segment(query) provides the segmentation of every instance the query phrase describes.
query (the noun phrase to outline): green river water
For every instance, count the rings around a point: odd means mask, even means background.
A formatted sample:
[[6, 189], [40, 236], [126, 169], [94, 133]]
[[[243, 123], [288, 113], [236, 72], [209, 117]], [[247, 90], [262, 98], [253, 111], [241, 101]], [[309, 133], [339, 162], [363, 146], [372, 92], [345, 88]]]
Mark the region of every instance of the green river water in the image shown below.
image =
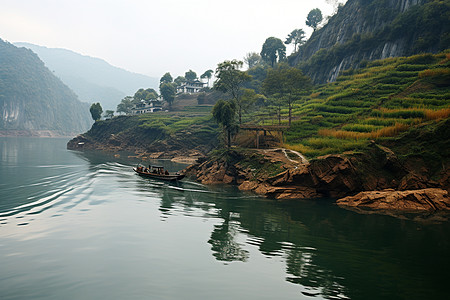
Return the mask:
[[[132, 166], [140, 162], [122, 156], [118, 158], [102, 153], [86, 153], [66, 150], [67, 139], [25, 138], [0, 138], [0, 299], [284, 299], [443, 299], [448, 297], [446, 284], [450, 267], [450, 225], [448, 221], [418, 222], [413, 215], [397, 218], [375, 214], [360, 214], [338, 207], [329, 199], [316, 200], [278, 201], [267, 199], [226, 186], [205, 186], [188, 179], [176, 185], [139, 177], [132, 170]], [[157, 161], [172, 172], [186, 167], [167, 161]]]

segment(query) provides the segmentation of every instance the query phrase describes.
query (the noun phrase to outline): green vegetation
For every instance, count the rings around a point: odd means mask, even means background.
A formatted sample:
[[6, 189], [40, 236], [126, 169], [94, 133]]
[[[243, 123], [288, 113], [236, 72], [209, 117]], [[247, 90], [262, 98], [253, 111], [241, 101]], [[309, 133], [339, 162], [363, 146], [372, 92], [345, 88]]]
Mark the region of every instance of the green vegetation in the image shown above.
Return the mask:
[[402, 133], [424, 124], [431, 125], [450, 116], [450, 53], [441, 53], [436, 55], [424, 54], [407, 57], [401, 57], [369, 62], [365, 68], [344, 72], [336, 82], [317, 87], [309, 96], [298, 98], [294, 105], [293, 116], [294, 120], [290, 129], [285, 135], [286, 146], [298, 150], [310, 157], [332, 153], [340, 153], [344, 151], [356, 151], [364, 149], [371, 139], [381, 141], [396, 138]]
[[267, 38], [263, 45], [262, 50], [260, 54], [263, 60], [267, 63], [274, 67], [277, 62], [285, 61], [286, 57], [286, 48], [282, 41], [279, 39], [274, 37], [270, 37], [268, 38]]
[[236, 127], [235, 121], [236, 108], [235, 101], [231, 101], [219, 100], [214, 107], [212, 112], [213, 116], [217, 123], [221, 124], [221, 125], [227, 134], [227, 145], [229, 149], [231, 146], [231, 137], [234, 127]]
[[[343, 42], [329, 44], [325, 41], [336, 41], [336, 36], [330, 37], [321, 30], [317, 30], [303, 47], [301, 47], [298, 53], [288, 58], [291, 64], [301, 63], [300, 68], [307, 74], [313, 77], [314, 82], [326, 82], [332, 69], [340, 65], [343, 60], [347, 58], [346, 65], [350, 63], [352, 67], [365, 67], [367, 57], [380, 57], [385, 46], [398, 43], [403, 46], [403, 50], [398, 50], [401, 55], [411, 55], [419, 53], [442, 51], [450, 47], [450, 21], [450, 1], [434, 0], [427, 1], [422, 4], [413, 5], [403, 13], [390, 8], [389, 0], [373, 0], [348, 3], [344, 9], [330, 19], [327, 26], [336, 27], [341, 27], [339, 31], [342, 36], [348, 36]], [[355, 28], [348, 26], [349, 14], [355, 11], [359, 13], [351, 17], [361, 18], [357, 21], [362, 26], [375, 28], [369, 32], [361, 31], [361, 33], [347, 32]], [[392, 79], [395, 84], [401, 80], [400, 76]], [[408, 71], [403, 68], [397, 71]], [[301, 57], [304, 53], [309, 53], [305, 56]], [[391, 80], [386, 78], [387, 83]], [[320, 50], [316, 51], [320, 46]]]
[[101, 116], [103, 112], [103, 110], [100, 104], [101, 103], [93, 103], [90, 107], [90, 112], [93, 120], [96, 121], [100, 120]]
[[10, 131], [19, 130], [33, 131], [48, 130], [64, 135], [86, 131], [92, 123], [89, 113], [89, 104], [80, 102], [75, 94], [55, 76], [31, 50], [23, 48], [18, 48], [11, 44], [0, 39], [0, 113], [1, 117], [0, 130], [6, 130]]
[[113, 135], [115, 139], [125, 142], [130, 148], [139, 149], [148, 149], [158, 143], [164, 143], [165, 141], [172, 140], [170, 148], [166, 145], [158, 148], [161, 151], [189, 149], [193, 149], [199, 146], [208, 145], [212, 147], [217, 144], [218, 128], [210, 114], [194, 112], [183, 111], [181, 112], [157, 112], [153, 113], [129, 116], [118, 116], [107, 120], [97, 121], [85, 135], [101, 143], [109, 143]]
[[297, 52], [297, 46], [301, 46], [302, 45], [306, 42], [306, 38], [305, 33], [303, 29], [294, 29], [288, 36], [286, 39], [285, 44], [289, 44], [293, 43], [294, 45], [294, 53]]
[[320, 9], [316, 8], [317, 9], [312, 9], [308, 14], [306, 22], [305, 22], [307, 26], [312, 27], [314, 30], [314, 32], [321, 21], [322, 21], [323, 17]]

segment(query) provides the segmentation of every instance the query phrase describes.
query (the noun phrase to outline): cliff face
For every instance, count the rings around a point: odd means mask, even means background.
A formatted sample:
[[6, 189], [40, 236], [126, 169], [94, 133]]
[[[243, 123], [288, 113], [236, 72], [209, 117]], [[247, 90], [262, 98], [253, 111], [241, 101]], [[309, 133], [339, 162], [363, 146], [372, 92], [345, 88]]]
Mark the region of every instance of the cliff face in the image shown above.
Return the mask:
[[0, 134], [14, 135], [16, 134], [27, 135], [71, 135], [87, 130], [92, 122], [89, 112], [89, 105], [78, 100], [76, 95], [47, 69], [42, 61], [30, 50], [16, 47], [0, 39]]
[[450, 1], [410, 0], [349, 0], [329, 21], [324, 27], [314, 32], [308, 42], [300, 48], [299, 52], [289, 56], [289, 62], [293, 65], [300, 65], [307, 74], [311, 76], [316, 83], [334, 82], [341, 70], [352, 68], [358, 68], [361, 62], [400, 56], [406, 56], [424, 52], [436, 52], [448, 48], [450, 44], [449, 32], [450, 28], [448, 20], [450, 16]]

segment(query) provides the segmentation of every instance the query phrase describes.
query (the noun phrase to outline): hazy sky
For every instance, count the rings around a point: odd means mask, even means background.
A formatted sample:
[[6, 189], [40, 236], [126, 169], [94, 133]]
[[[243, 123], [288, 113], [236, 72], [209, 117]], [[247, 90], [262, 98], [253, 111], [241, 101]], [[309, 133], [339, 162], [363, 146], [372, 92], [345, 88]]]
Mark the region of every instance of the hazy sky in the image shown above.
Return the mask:
[[[118, 67], [159, 78], [168, 70], [175, 77], [191, 69], [200, 75], [209, 68], [214, 70], [219, 62], [232, 59], [241, 59], [249, 52], [259, 52], [266, 38], [274, 36], [284, 40], [293, 29], [303, 28], [309, 37], [312, 30], [305, 25], [306, 16], [311, 9], [320, 8], [324, 16], [331, 14], [333, 7], [324, 0], [191, 0], [185, 1], [175, 0], [0, 0], [0, 38], [12, 42], [27, 42], [52, 48], [64, 48], [89, 56], [101, 58]], [[288, 47], [288, 55], [292, 51], [292, 47]]]

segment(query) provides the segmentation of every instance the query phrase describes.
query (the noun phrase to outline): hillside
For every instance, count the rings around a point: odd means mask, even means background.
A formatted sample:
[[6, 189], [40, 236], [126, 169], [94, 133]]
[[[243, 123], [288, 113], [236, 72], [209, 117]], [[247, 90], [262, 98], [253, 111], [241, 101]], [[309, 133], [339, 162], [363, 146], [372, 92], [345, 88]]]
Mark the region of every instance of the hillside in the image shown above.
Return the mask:
[[140, 159], [157, 158], [169, 158], [186, 159], [191, 162], [200, 157], [204, 157], [207, 153], [218, 145], [218, 128], [210, 114], [211, 107], [186, 107], [182, 111], [174, 112], [159, 112], [130, 116], [118, 116], [108, 120], [97, 121], [88, 132], [77, 136], [68, 143], [68, 149], [83, 150], [93, 149], [113, 152], [128, 151], [136, 154]]
[[[249, 190], [277, 199], [321, 198], [328, 197], [339, 199], [337, 203], [344, 206], [377, 209], [381, 211], [437, 211], [450, 209], [450, 149], [450, 53], [424, 54], [368, 62], [362, 69], [345, 71], [335, 82], [314, 88], [312, 93], [297, 100], [294, 106], [294, 119], [291, 126], [284, 134], [284, 144], [280, 142], [277, 149], [248, 149], [236, 148], [212, 152], [207, 160], [200, 161], [186, 169], [187, 173], [204, 184], [219, 183], [229, 183], [237, 185], [241, 190]], [[246, 120], [265, 120], [258, 125], [271, 125], [277, 119], [269, 110], [246, 116]], [[241, 131], [235, 141], [256, 140], [255, 136]], [[306, 163], [296, 155], [282, 148], [299, 151], [310, 159]], [[282, 125], [287, 125], [288, 110], [284, 108]]]
[[0, 39], [0, 113], [1, 117], [0, 130], [1, 134], [12, 135], [16, 134], [33, 135], [72, 135], [87, 130], [92, 123], [88, 104], [80, 102], [75, 94], [46, 68], [43, 62], [30, 50], [17, 47]]
[[100, 102], [104, 110], [108, 109], [115, 110], [117, 106], [124, 97], [128, 95], [132, 95], [140, 88], [152, 88], [157, 89], [159, 83], [158, 79], [140, 74], [130, 72], [120, 68], [112, 66], [102, 59], [85, 56], [69, 50], [56, 48], [51, 48], [25, 43], [15, 43], [16, 46], [28, 48], [37, 54], [50, 70], [54, 71], [57, 76], [77, 94], [82, 101], [90, 103], [96, 102]]
[[300, 47], [299, 51], [288, 58], [291, 65], [298, 65], [317, 83], [334, 82], [341, 71], [352, 68], [357, 68], [364, 62], [392, 57], [407, 56], [422, 53], [435, 53], [450, 48], [450, 0], [349, 0], [328, 22], [324, 27], [314, 32], [306, 44]]

